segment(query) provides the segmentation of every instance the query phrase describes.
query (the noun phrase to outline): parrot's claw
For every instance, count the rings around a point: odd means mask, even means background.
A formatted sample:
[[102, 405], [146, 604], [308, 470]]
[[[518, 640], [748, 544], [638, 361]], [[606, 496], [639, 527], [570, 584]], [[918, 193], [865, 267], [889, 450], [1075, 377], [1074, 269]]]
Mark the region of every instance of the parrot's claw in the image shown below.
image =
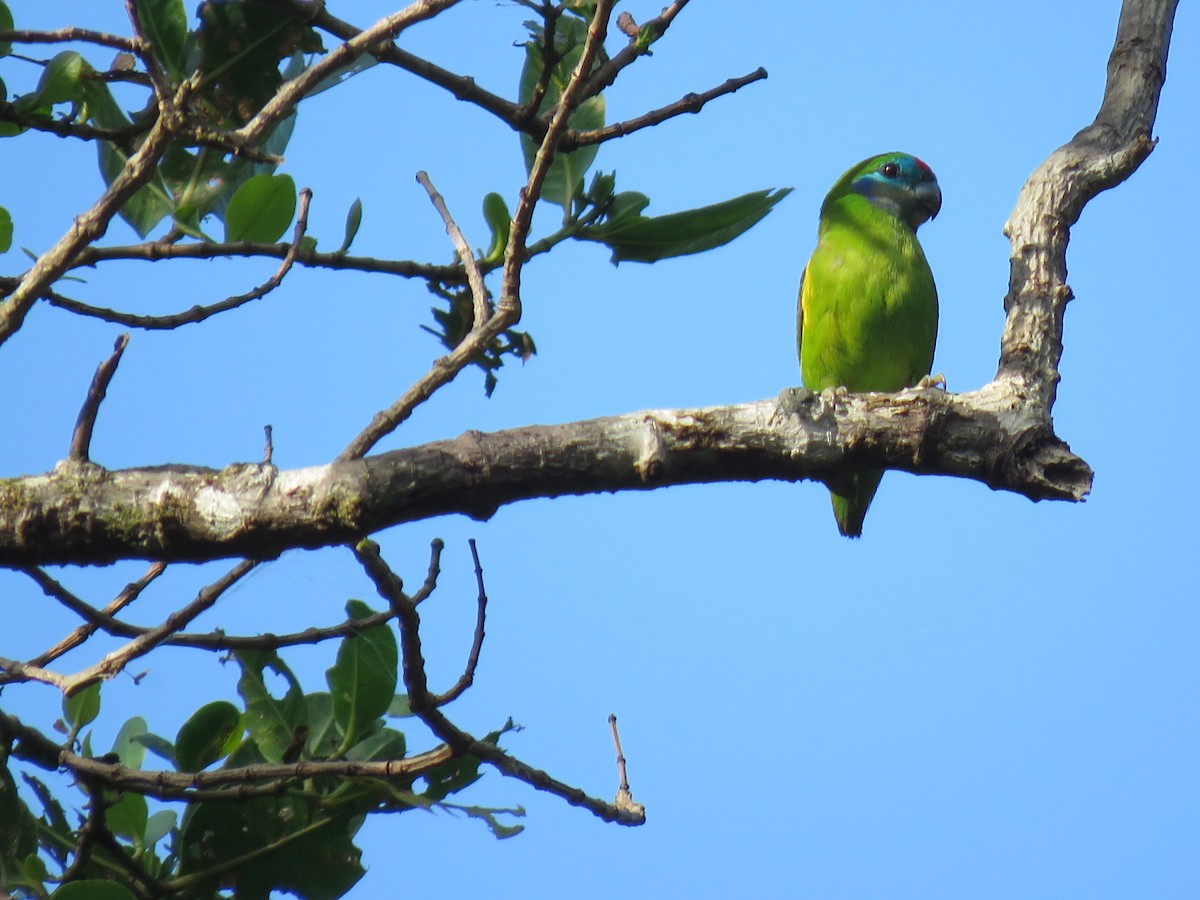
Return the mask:
[[947, 389], [947, 383], [944, 374], [938, 373], [939, 374], [923, 376], [914, 387], [919, 390], [924, 390], [940, 388], [944, 391]]

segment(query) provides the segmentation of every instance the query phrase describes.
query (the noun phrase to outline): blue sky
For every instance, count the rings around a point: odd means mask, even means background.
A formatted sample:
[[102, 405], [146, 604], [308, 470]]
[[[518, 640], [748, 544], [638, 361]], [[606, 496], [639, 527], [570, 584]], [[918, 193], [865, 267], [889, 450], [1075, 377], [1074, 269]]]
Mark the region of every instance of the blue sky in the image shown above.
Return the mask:
[[[648, 806], [648, 825], [624, 830], [490, 772], [463, 802], [527, 807], [525, 834], [496, 843], [478, 823], [419, 812], [368, 823], [360, 837], [369, 871], [354, 895], [593, 897], [1185, 898], [1200, 893], [1195, 851], [1200, 835], [1195, 482], [1189, 456], [1199, 437], [1189, 397], [1199, 319], [1193, 271], [1200, 21], [1187, 3], [1178, 15], [1154, 153], [1129, 181], [1091, 203], [1073, 233], [1057, 431], [1096, 471], [1094, 492], [1084, 505], [1034, 503], [963, 480], [888, 474], [857, 543], [839, 538], [820, 484], [715, 485], [519, 504], [480, 524], [456, 516], [397, 528], [378, 536], [395, 569], [419, 581], [432, 537], [446, 539], [443, 585], [424, 611], [431, 676], [444, 685], [456, 678], [470, 642], [474, 589], [466, 538], [477, 538], [492, 603], [477, 685], [451, 709], [462, 725], [483, 733], [511, 716], [525, 727], [505, 744], [515, 755], [597, 795], [616, 791], [606, 716], [619, 715], [634, 796]], [[799, 381], [793, 337], [794, 297], [825, 191], [849, 164], [894, 148], [921, 155], [939, 176], [945, 206], [920, 234], [943, 301], [936, 366], [954, 391], [983, 385], [995, 374], [1008, 270], [1003, 225], [1029, 172], [1096, 114], [1119, 3], [1014, 1], [1007, 4], [690, 4], [664, 39], [609, 92], [609, 120], [625, 118], [764, 65], [771, 78], [686, 117], [602, 148], [596, 165], [652, 198], [651, 214], [673, 211], [772, 186], [796, 189], [763, 223], [726, 249], [651, 266], [611, 266], [599, 245], [566, 246], [526, 268], [523, 321], [540, 351], [526, 366], [506, 366], [491, 400], [468, 371], [383, 444], [383, 449], [481, 431], [655, 408], [725, 404], [769, 397]], [[110, 468], [175, 461], [216, 466], [261, 456], [263, 423], [275, 426], [275, 461], [284, 468], [325, 462], [429, 365], [439, 347], [421, 330], [431, 299], [420, 283], [299, 271], [265, 301], [177, 333], [135, 333], [98, 422], [92, 456]], [[488, 116], [401, 72], [378, 67], [304, 105], [284, 170], [315, 193], [309, 233], [336, 247], [349, 202], [362, 196], [365, 213], [355, 252], [445, 262], [452, 251], [414, 173], [426, 169], [474, 245], [487, 244], [479, 201], [492, 189], [513, 200], [524, 175], [516, 136]], [[85, 385], [120, 329], [39, 306], [0, 354], [0, 383], [8, 385], [0, 461], [4, 475], [47, 471], [64, 455]], [[346, 598], [377, 599], [346, 551], [286, 556], [250, 578], [199, 624], [243, 633], [337, 622]], [[14, 213], [16, 245], [45, 250], [101, 189], [92, 148], [48, 137], [4, 142], [1, 203]], [[405, 37], [404, 45], [501, 93], [516, 91], [524, 11], [508, 4], [472, 0]], [[236, 673], [206, 656], [177, 649], [151, 658], [141, 683], [122, 677], [107, 685], [95, 745], [106, 747], [125, 716], [140, 713], [167, 736], [201, 703], [233, 695]], [[159, 313], [213, 301], [265, 279], [274, 264], [115, 265], [63, 290], [102, 305]], [[76, 624], [20, 575], [1, 575], [7, 614], [0, 656], [31, 657]], [[122, 3], [13, 2], [18, 25], [121, 27]], [[176, 567], [130, 617], [155, 623], [225, 567]], [[103, 604], [144, 565], [58, 572], [70, 587]], [[58, 713], [53, 689], [33, 686], [4, 692], [4, 707], [45, 725]], [[294, 654], [304, 685], [319, 690], [333, 650]], [[389, 7], [361, 0], [332, 10], [362, 26]], [[97, 640], [69, 660], [82, 668], [108, 648]], [[28, 88], [7, 61], [0, 73], [12, 92]], [[661, 4], [620, 3], [642, 21]], [[16, 249], [0, 260], [10, 274], [25, 265]], [[553, 207], [536, 219], [535, 232], [554, 228]], [[119, 223], [106, 240], [133, 239]]]

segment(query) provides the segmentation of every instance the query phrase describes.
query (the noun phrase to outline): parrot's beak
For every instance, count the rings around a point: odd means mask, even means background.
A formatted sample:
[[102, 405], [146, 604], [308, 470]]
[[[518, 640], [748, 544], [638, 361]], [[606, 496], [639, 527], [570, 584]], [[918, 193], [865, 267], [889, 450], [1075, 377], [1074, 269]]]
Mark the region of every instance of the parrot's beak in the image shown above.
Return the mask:
[[938, 184], [934, 181], [926, 181], [920, 183], [913, 189], [919, 209], [927, 214], [921, 218], [921, 222], [934, 219], [940, 210], [942, 203], [942, 195]]

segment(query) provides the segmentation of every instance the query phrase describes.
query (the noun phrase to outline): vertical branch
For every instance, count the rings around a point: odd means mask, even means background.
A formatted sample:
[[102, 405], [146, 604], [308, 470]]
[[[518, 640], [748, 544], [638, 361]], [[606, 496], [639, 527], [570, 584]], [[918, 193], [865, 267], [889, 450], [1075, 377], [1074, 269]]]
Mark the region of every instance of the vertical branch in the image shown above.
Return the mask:
[[526, 185], [522, 190], [513, 217], [506, 251], [498, 313], [510, 326], [520, 320], [520, 289], [521, 273], [525, 257], [525, 244], [531, 225], [533, 213], [559, 142], [567, 127], [570, 117], [583, 98], [582, 90], [605, 38], [614, 0], [598, 0], [579, 62], [559, 100], [533, 162]]
[[88, 462], [89, 456], [90, 444], [99, 408], [129, 340], [129, 333], [124, 333], [117, 338], [112, 354], [100, 364], [94, 376], [77, 419], [68, 454], [68, 459], [75, 462]]
[[1133, 173], [1153, 149], [1152, 131], [1163, 81], [1177, 0], [1124, 0], [1110, 57], [1103, 101], [1095, 120], [1047, 158], [1027, 179], [1005, 229], [1011, 244], [1009, 289], [1004, 301], [1007, 314], [996, 381], [1014, 382], [1033, 394], [1032, 400], [1047, 416], [1054, 401], [1059, 375], [1065, 306], [1072, 296], [1066, 281], [1066, 252], [1071, 230], [1085, 205], [1097, 194], [1122, 182]]
[[429, 195], [431, 201], [441, 217], [467, 275], [469, 287], [472, 295], [474, 315], [472, 329], [482, 328], [491, 315], [491, 310], [481, 271], [473, 252], [449, 210], [442, 195], [435, 188], [426, 172], [422, 170], [417, 173], [416, 178]]

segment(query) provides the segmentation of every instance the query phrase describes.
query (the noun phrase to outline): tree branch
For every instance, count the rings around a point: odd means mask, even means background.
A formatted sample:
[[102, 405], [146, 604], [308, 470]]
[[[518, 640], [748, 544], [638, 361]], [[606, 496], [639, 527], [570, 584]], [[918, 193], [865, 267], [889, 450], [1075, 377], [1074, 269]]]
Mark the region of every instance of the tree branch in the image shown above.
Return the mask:
[[288, 549], [346, 543], [389, 525], [455, 512], [485, 520], [503, 505], [527, 499], [725, 481], [836, 479], [848, 466], [874, 466], [965, 477], [1036, 499], [1081, 500], [1090, 490], [1091, 470], [1051, 432], [1022, 386], [1004, 380], [967, 394], [912, 389], [896, 394], [817, 394], [791, 389], [777, 399], [724, 407], [647, 411], [558, 425], [527, 427], [487, 434], [469, 431], [459, 438], [306, 469], [282, 471], [264, 464], [235, 464], [220, 470], [179, 465], [114, 471], [63, 466], [48, 474], [0, 480], [0, 565], [103, 562], [129, 557], [185, 561], [237, 556], [269, 559]]
[[363, 540], [355, 546], [355, 553], [380, 594], [389, 604], [396, 615], [400, 627], [401, 669], [412, 712], [457, 756], [471, 755], [487, 763], [505, 775], [522, 781], [537, 789], [550, 793], [589, 811], [606, 821], [635, 826], [644, 824], [644, 812], [625, 804], [608, 804], [554, 778], [544, 771], [534, 768], [510, 755], [488, 740], [480, 740], [457, 727], [439, 709], [439, 698], [431, 692], [428, 686], [420, 634], [420, 619], [415, 601], [404, 594], [399, 580], [379, 555], [377, 544]]
[[555, 106], [549, 125], [535, 156], [512, 218], [505, 252], [499, 301], [491, 317], [484, 321], [475, 321], [469, 333], [450, 353], [440, 359], [391, 406], [375, 415], [370, 423], [338, 456], [338, 462], [362, 458], [384, 437], [406, 420], [414, 410], [476, 359], [495, 338], [519, 322], [521, 315], [520, 285], [522, 268], [526, 258], [526, 244], [534, 210], [541, 195], [543, 184], [570, 116], [582, 100], [581, 89], [604, 39], [614, 0], [598, 0], [578, 64]]
[[307, 228], [310, 202], [312, 198], [312, 191], [306, 187], [299, 192], [299, 205], [292, 243], [285, 245], [287, 249], [277, 270], [264, 282], [248, 291], [208, 305], [196, 305], [183, 312], [163, 315], [142, 315], [94, 306], [53, 294], [49, 299], [52, 305], [74, 313], [132, 327], [150, 330], [171, 330], [189, 324], [199, 323], [211, 317], [261, 299], [279, 287], [296, 262]]
[[252, 145], [258, 143], [280, 121], [323, 79], [352, 64], [360, 54], [370, 52], [382, 43], [389, 42], [411, 25], [433, 17], [457, 4], [461, 0], [416, 0], [406, 8], [382, 18], [373, 25], [336, 47], [295, 78], [285, 83], [266, 105], [249, 121], [234, 133], [239, 141]]
[[100, 406], [106, 395], [108, 387], [129, 341], [128, 333], [119, 335], [115, 343], [113, 352], [98, 367], [91, 383], [77, 419], [68, 454], [68, 460], [78, 463], [88, 462], [93, 430]]
[[997, 379], [1018, 382], [1042, 411], [1047, 423], [1058, 385], [1065, 306], [1073, 295], [1066, 282], [1066, 252], [1071, 227], [1092, 197], [1128, 178], [1153, 149], [1152, 131], [1163, 81], [1177, 0], [1125, 0], [1122, 6], [1102, 104], [1096, 119], [1065, 145], [1054, 151], [1030, 176], [1005, 227], [1011, 246], [1009, 291], [1004, 301], [1007, 315]]
[[[0, 345], [18, 330], [33, 303], [71, 266], [79, 250], [104, 234], [109, 223], [124, 203], [153, 177], [159, 159], [166, 150], [177, 122], [175, 115], [167, 115], [160, 107], [159, 115], [142, 145], [89, 210], [75, 219], [72, 226], [52, 248], [41, 255], [16, 288], [0, 305]], [[180, 97], [191, 88], [186, 84], [180, 88]], [[166, 100], [160, 100], [161, 107], [167, 106]]]
[[759, 67], [755, 71], [743, 76], [729, 79], [721, 85], [699, 93], [690, 93], [674, 102], [631, 119], [593, 130], [580, 132], [569, 130], [560, 143], [560, 152], [569, 152], [580, 147], [596, 144], [625, 136], [641, 129], [654, 126], [671, 118], [687, 113], [699, 113], [708, 102], [718, 97], [735, 92], [745, 86], [768, 77], [766, 69]]

